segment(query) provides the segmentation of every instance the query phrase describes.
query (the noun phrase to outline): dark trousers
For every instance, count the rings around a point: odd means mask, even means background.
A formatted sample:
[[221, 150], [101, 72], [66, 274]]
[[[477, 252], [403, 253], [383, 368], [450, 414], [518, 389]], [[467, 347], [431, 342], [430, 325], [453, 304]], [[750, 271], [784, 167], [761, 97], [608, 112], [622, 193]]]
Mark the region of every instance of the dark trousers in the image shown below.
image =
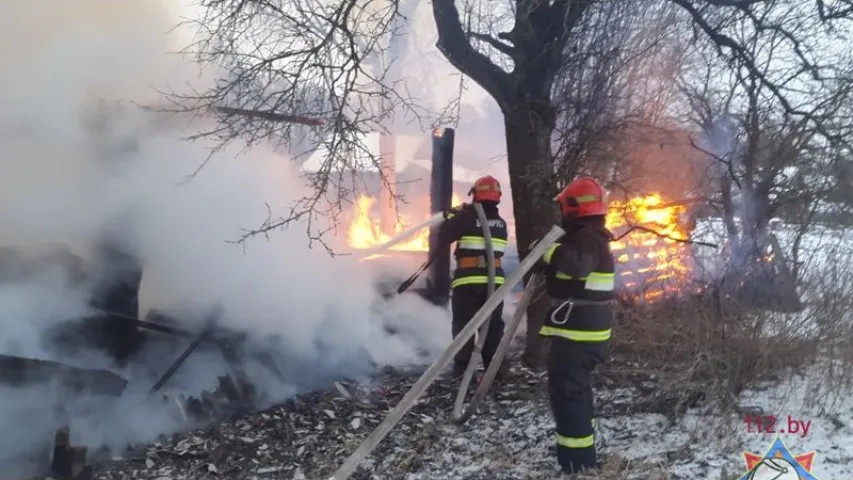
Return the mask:
[[565, 473], [576, 473], [597, 466], [594, 431], [594, 403], [592, 387], [592, 373], [597, 366], [605, 361], [609, 347], [609, 342], [584, 343], [553, 336], [547, 364], [549, 395], [557, 430], [557, 448], [558, 462]]
[[[452, 333], [454, 338], [460, 333], [476, 313], [480, 310], [487, 298], [487, 285], [463, 285], [454, 288], [451, 300], [452, 318]], [[503, 302], [494, 310], [487, 332], [482, 352], [483, 366], [488, 367], [495, 353], [504, 333], [504, 323], [502, 319]], [[458, 372], [464, 371], [474, 350], [474, 337], [463, 346], [454, 359], [454, 370]]]

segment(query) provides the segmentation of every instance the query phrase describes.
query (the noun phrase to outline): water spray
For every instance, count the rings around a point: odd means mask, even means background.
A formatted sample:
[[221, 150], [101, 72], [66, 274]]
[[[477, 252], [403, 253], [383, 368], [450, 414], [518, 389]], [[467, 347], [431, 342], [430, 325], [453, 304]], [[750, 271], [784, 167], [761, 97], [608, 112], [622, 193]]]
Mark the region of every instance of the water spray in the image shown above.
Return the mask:
[[359, 261], [363, 261], [375, 255], [385, 253], [394, 246], [404, 242], [414, 236], [423, 229], [439, 225], [445, 221], [445, 212], [438, 212], [430, 217], [426, 220], [400, 233], [391, 239], [379, 245], [359, 251]]

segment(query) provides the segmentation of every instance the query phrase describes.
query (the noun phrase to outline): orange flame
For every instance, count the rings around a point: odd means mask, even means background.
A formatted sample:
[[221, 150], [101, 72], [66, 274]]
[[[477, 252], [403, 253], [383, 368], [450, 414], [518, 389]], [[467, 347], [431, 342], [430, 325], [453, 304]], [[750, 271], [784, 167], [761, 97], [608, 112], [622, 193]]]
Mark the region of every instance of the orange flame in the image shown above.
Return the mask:
[[684, 205], [665, 202], [659, 194], [651, 194], [630, 199], [624, 202], [616, 201], [611, 202], [606, 220], [607, 227], [618, 236], [632, 227], [642, 227], [650, 230], [635, 229], [618, 241], [612, 242], [611, 247], [616, 257], [619, 282], [623, 288], [640, 293], [646, 301], [656, 301], [667, 294], [679, 290], [674, 281], [685, 279], [689, 272], [687, 244], [677, 240], [688, 240], [690, 231], [684, 226], [684, 217], [688, 208]]
[[[377, 202], [375, 198], [363, 195], [358, 197], [349, 229], [347, 233], [349, 246], [356, 249], [367, 249], [384, 243], [390, 240], [396, 235], [415, 225], [422, 220], [426, 220], [429, 216], [428, 209], [420, 216], [420, 220], [414, 219], [415, 215], [404, 213], [398, 214], [398, 221], [394, 229], [394, 236], [383, 233], [378, 220], [379, 214], [370, 214]], [[424, 252], [428, 251], [428, 243], [429, 229], [423, 229], [409, 240], [392, 246], [389, 250], [404, 251], [417, 251]], [[453, 193], [451, 205], [458, 205], [462, 203], [460, 197]]]
[[[689, 229], [684, 226], [683, 216], [687, 211], [687, 206], [679, 204], [666, 204], [659, 193], [632, 198], [625, 202], [611, 201], [606, 219], [607, 227], [618, 236], [633, 226], [644, 227], [656, 233], [636, 229], [620, 240], [610, 244], [617, 263], [618, 288], [639, 293], [649, 303], [679, 290], [678, 281], [686, 278], [690, 271], [688, 245], [677, 240], [689, 239]], [[378, 211], [373, 212], [378, 203], [374, 197], [359, 196], [348, 232], [348, 243], [354, 249], [365, 249], [387, 242], [394, 236], [383, 233], [380, 227]], [[428, 229], [424, 229], [408, 241], [392, 246], [391, 251], [428, 251]], [[425, 207], [421, 214], [401, 213], [394, 234], [398, 234], [429, 216]], [[460, 205], [461, 199], [454, 193], [452, 205]]]

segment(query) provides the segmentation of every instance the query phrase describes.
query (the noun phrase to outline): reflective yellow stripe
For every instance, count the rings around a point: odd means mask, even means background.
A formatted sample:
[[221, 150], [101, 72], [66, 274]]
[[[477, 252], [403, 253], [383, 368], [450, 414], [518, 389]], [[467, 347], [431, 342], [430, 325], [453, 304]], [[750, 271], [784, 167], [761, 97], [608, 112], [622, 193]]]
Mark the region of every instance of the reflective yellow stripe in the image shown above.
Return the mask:
[[556, 278], [562, 280], [574, 280], [585, 281], [584, 289], [595, 291], [610, 291], [614, 290], [615, 280], [615, 274], [611, 273], [592, 272], [588, 277], [575, 278], [559, 271], [555, 275]]
[[593, 447], [595, 443], [594, 435], [590, 435], [583, 437], [568, 437], [557, 434], [556, 441], [557, 445], [567, 448], [573, 449], [588, 448]]
[[[458, 248], [474, 250], [485, 250], [486, 246], [484, 237], [472, 236], [463, 236], [458, 241], [457, 246]], [[493, 238], [492, 242], [493, 252], [504, 252], [508, 244], [507, 240]]]
[[549, 246], [543, 255], [542, 259], [545, 263], [546, 264], [550, 264], [552, 257], [556, 250], [561, 244], [559, 243], [553, 243], [553, 244]]
[[[485, 238], [481, 236], [464, 236], [459, 239], [459, 242], [465, 242], [478, 243], [484, 246], [485, 244]], [[503, 239], [497, 238], [492, 238], [493, 245], [507, 247], [508, 241]]]
[[598, 196], [594, 195], [580, 195], [582, 196], [575, 197], [577, 202], [580, 203], [589, 203], [597, 201], [599, 199]]
[[612, 329], [594, 331], [576, 330], [561, 328], [545, 325], [540, 328], [539, 334], [543, 336], [554, 336], [568, 339], [573, 341], [589, 343], [602, 342], [612, 339]]
[[611, 273], [607, 273], [593, 272], [586, 278], [585, 289], [596, 291], [610, 291], [614, 290], [615, 278], [615, 274]]
[[[488, 275], [476, 276], [467, 276], [458, 278], [453, 280], [451, 284], [451, 288], [464, 285], [484, 285], [488, 284]], [[505, 282], [505, 278], [501, 276], [495, 276], [495, 285], [501, 285]]]

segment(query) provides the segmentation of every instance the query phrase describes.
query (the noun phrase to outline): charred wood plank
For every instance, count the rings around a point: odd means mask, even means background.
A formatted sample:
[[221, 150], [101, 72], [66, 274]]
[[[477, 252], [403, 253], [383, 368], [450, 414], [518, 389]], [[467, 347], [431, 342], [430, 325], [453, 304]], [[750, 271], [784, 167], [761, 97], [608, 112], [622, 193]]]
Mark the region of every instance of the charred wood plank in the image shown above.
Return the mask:
[[70, 430], [66, 425], [56, 430], [50, 470], [52, 477], [61, 480], [91, 480], [93, 477], [93, 468], [87, 465], [87, 448], [72, 446], [70, 440]]
[[172, 364], [167, 370], [154, 384], [148, 392], [152, 394], [158, 392], [178, 370], [192, 353], [197, 349], [200, 344], [208, 339], [210, 335], [210, 330], [205, 330], [198, 336]]
[[47, 360], [41, 360], [0, 354], [0, 384], [15, 387], [21, 387], [58, 381], [65, 388], [76, 393], [86, 393], [111, 396], [120, 396], [126, 388], [128, 381], [120, 376], [107, 370], [97, 369], [85, 369]]

